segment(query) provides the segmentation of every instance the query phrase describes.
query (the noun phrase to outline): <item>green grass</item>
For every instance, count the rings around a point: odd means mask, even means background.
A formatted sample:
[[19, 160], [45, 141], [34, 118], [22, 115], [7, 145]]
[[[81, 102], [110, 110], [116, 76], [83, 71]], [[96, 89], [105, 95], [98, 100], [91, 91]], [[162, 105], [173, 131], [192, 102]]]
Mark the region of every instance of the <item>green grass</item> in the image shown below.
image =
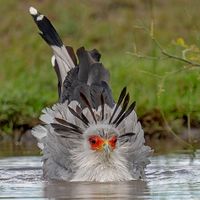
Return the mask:
[[[184, 114], [190, 113], [192, 118], [200, 119], [200, 75], [199, 68], [188, 70], [184, 70], [184, 64], [173, 60], [157, 60], [139, 59], [126, 52], [133, 52], [135, 42], [139, 51], [147, 55], [155, 55], [159, 56], [159, 51], [153, 44], [148, 34], [143, 30], [138, 28], [138, 26], [144, 26], [148, 28], [151, 22], [151, 7], [148, 1], [114, 0], [105, 1], [97, 0], [87, 0], [80, 1], [76, 0], [60, 1], [47, 0], [43, 1], [30, 1], [0, 0], [1, 5], [0, 10], [2, 15], [0, 27], [0, 115], [1, 127], [7, 132], [12, 131], [13, 124], [31, 123], [32, 119], [37, 118], [40, 114], [43, 107], [51, 105], [57, 101], [57, 88], [56, 77], [50, 63], [51, 52], [48, 47], [37, 34], [38, 31], [28, 12], [29, 5], [33, 5], [50, 18], [60, 34], [64, 42], [77, 48], [84, 45], [87, 49], [98, 48], [102, 54], [102, 61], [106, 67], [110, 70], [111, 78], [111, 85], [115, 99], [116, 99], [120, 91], [124, 86], [128, 86], [132, 99], [137, 101], [137, 111], [139, 116], [154, 108], [159, 108], [165, 113], [168, 119], [173, 120], [177, 118], [181, 118]], [[153, 5], [155, 29], [155, 36], [164, 46], [174, 53], [180, 53], [179, 49], [172, 44], [172, 40], [182, 37], [190, 44], [195, 44], [200, 47], [200, 35], [199, 12], [200, 2], [197, 0], [187, 1], [172, 0], [168, 1], [155, 1]], [[178, 70], [181, 72], [172, 73]]]

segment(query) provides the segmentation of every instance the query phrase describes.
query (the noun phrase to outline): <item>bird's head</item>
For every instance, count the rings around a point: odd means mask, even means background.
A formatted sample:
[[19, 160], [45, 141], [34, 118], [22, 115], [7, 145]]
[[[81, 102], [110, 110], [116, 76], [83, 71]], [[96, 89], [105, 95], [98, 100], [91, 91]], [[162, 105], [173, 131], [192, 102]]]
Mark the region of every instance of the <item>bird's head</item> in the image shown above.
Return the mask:
[[[144, 146], [144, 133], [134, 110], [135, 102], [134, 102], [128, 106], [129, 98], [129, 94], [126, 94], [126, 89], [123, 89], [116, 104], [112, 108], [103, 102], [103, 96], [101, 96], [101, 103], [97, 109], [93, 108], [86, 96], [82, 94], [82, 98], [86, 106], [82, 107], [79, 101], [73, 101], [55, 105], [50, 109], [43, 110], [43, 115], [39, 118], [46, 124], [45, 127], [49, 132], [45, 138], [46, 144], [44, 152], [52, 151], [53, 156], [55, 155], [56, 162], [68, 167], [74, 175], [74, 180], [92, 180], [96, 181], [117, 180], [127, 180], [127, 177], [139, 177], [141, 172], [135, 173], [149, 163], [148, 157], [151, 151], [149, 147]], [[130, 175], [129, 170], [134, 171], [135, 174]], [[42, 138], [41, 134], [36, 134], [41, 138]], [[42, 143], [45, 139], [41, 139]]]
[[112, 153], [117, 147], [118, 143], [118, 134], [119, 136], [118, 130], [111, 126], [103, 124], [100, 124], [89, 127], [85, 132], [85, 147], [97, 153], [101, 153], [108, 154]]
[[94, 109], [85, 95], [81, 93], [80, 95], [85, 107], [81, 108], [80, 102], [74, 101], [70, 102], [70, 104], [61, 104], [59, 110], [57, 105], [58, 112], [52, 112], [57, 114], [53, 116], [53, 123], [50, 123], [51, 127], [53, 127], [55, 134], [60, 137], [68, 139], [68, 143], [75, 144], [74, 147], [81, 149], [80, 146], [82, 146], [84, 151], [101, 154], [109, 155], [114, 152], [120, 148], [125, 144], [130, 141], [135, 134], [134, 128], [136, 128], [137, 121], [137, 117], [134, 111], [135, 103], [134, 101], [128, 108], [129, 98], [129, 94], [126, 94], [126, 88], [124, 88], [121, 93], [118, 101], [113, 108], [104, 103], [104, 98], [102, 94], [101, 99], [101, 104], [98, 109]]
[[116, 148], [117, 138], [114, 134], [111, 138], [104, 138], [98, 135], [91, 135], [88, 139], [88, 140], [91, 150], [99, 151], [103, 151], [107, 153], [111, 152], [112, 151]]

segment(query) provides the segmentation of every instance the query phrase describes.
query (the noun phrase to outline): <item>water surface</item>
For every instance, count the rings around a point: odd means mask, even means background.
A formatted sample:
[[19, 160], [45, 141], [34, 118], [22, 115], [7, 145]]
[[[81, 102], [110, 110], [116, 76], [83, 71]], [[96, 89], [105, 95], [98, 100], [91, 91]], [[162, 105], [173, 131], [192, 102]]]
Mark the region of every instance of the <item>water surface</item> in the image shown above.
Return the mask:
[[155, 156], [151, 158], [151, 162], [146, 171], [147, 176], [145, 181], [135, 181], [115, 183], [77, 183], [53, 182], [49, 183], [41, 179], [42, 174], [40, 157], [9, 157], [0, 159], [0, 199], [11, 199], [13, 198], [22, 200], [25, 199], [61, 199], [59, 198], [69, 199], [136, 199], [200, 199], [200, 150], [195, 155], [189, 154], [173, 154], [161, 156]]

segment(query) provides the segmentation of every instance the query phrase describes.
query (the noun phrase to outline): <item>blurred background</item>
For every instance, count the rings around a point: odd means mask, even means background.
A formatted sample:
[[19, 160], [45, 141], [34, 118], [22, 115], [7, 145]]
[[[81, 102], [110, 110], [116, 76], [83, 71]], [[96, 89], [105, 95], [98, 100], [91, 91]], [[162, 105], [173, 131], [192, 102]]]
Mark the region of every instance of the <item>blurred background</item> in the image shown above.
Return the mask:
[[[0, 11], [1, 15], [0, 28], [0, 155], [23, 155], [38, 154], [39, 152], [35, 142], [30, 133], [30, 129], [39, 122], [38, 118], [43, 108], [54, 104], [57, 100], [57, 79], [50, 62], [52, 54], [51, 50], [39, 36], [37, 28], [28, 12], [29, 6], [34, 6], [41, 12], [48, 16], [56, 28], [65, 44], [73, 46], [75, 50], [81, 46], [91, 49], [96, 48], [102, 53], [102, 62], [110, 72], [111, 78], [110, 82], [115, 100], [123, 87], [127, 86], [131, 95], [131, 99], [136, 101], [136, 111], [145, 131], [146, 142], [153, 147], [157, 153], [179, 149], [196, 149], [200, 143], [200, 27], [199, 0], [170, 0], [166, 1], [156, 0], [63, 0], [56, 1], [50, 0], [0, 0]], [[172, 55], [179, 58], [168, 58]], [[167, 56], [161, 52], [168, 52]]]

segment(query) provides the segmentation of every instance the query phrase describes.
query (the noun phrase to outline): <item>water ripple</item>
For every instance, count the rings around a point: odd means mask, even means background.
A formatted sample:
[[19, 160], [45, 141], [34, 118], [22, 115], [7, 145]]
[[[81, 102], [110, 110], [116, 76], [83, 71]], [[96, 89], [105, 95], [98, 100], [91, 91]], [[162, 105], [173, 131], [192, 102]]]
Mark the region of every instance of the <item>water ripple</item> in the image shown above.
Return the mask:
[[199, 199], [200, 195], [200, 151], [198, 151], [195, 156], [195, 157], [190, 154], [177, 154], [152, 157], [151, 162], [146, 171], [146, 181], [136, 181], [116, 183], [78, 183], [54, 182], [49, 183], [41, 179], [42, 173], [40, 157], [13, 157], [0, 159], [0, 199], [39, 199], [52, 198], [59, 199], [57, 198], [74, 199]]

